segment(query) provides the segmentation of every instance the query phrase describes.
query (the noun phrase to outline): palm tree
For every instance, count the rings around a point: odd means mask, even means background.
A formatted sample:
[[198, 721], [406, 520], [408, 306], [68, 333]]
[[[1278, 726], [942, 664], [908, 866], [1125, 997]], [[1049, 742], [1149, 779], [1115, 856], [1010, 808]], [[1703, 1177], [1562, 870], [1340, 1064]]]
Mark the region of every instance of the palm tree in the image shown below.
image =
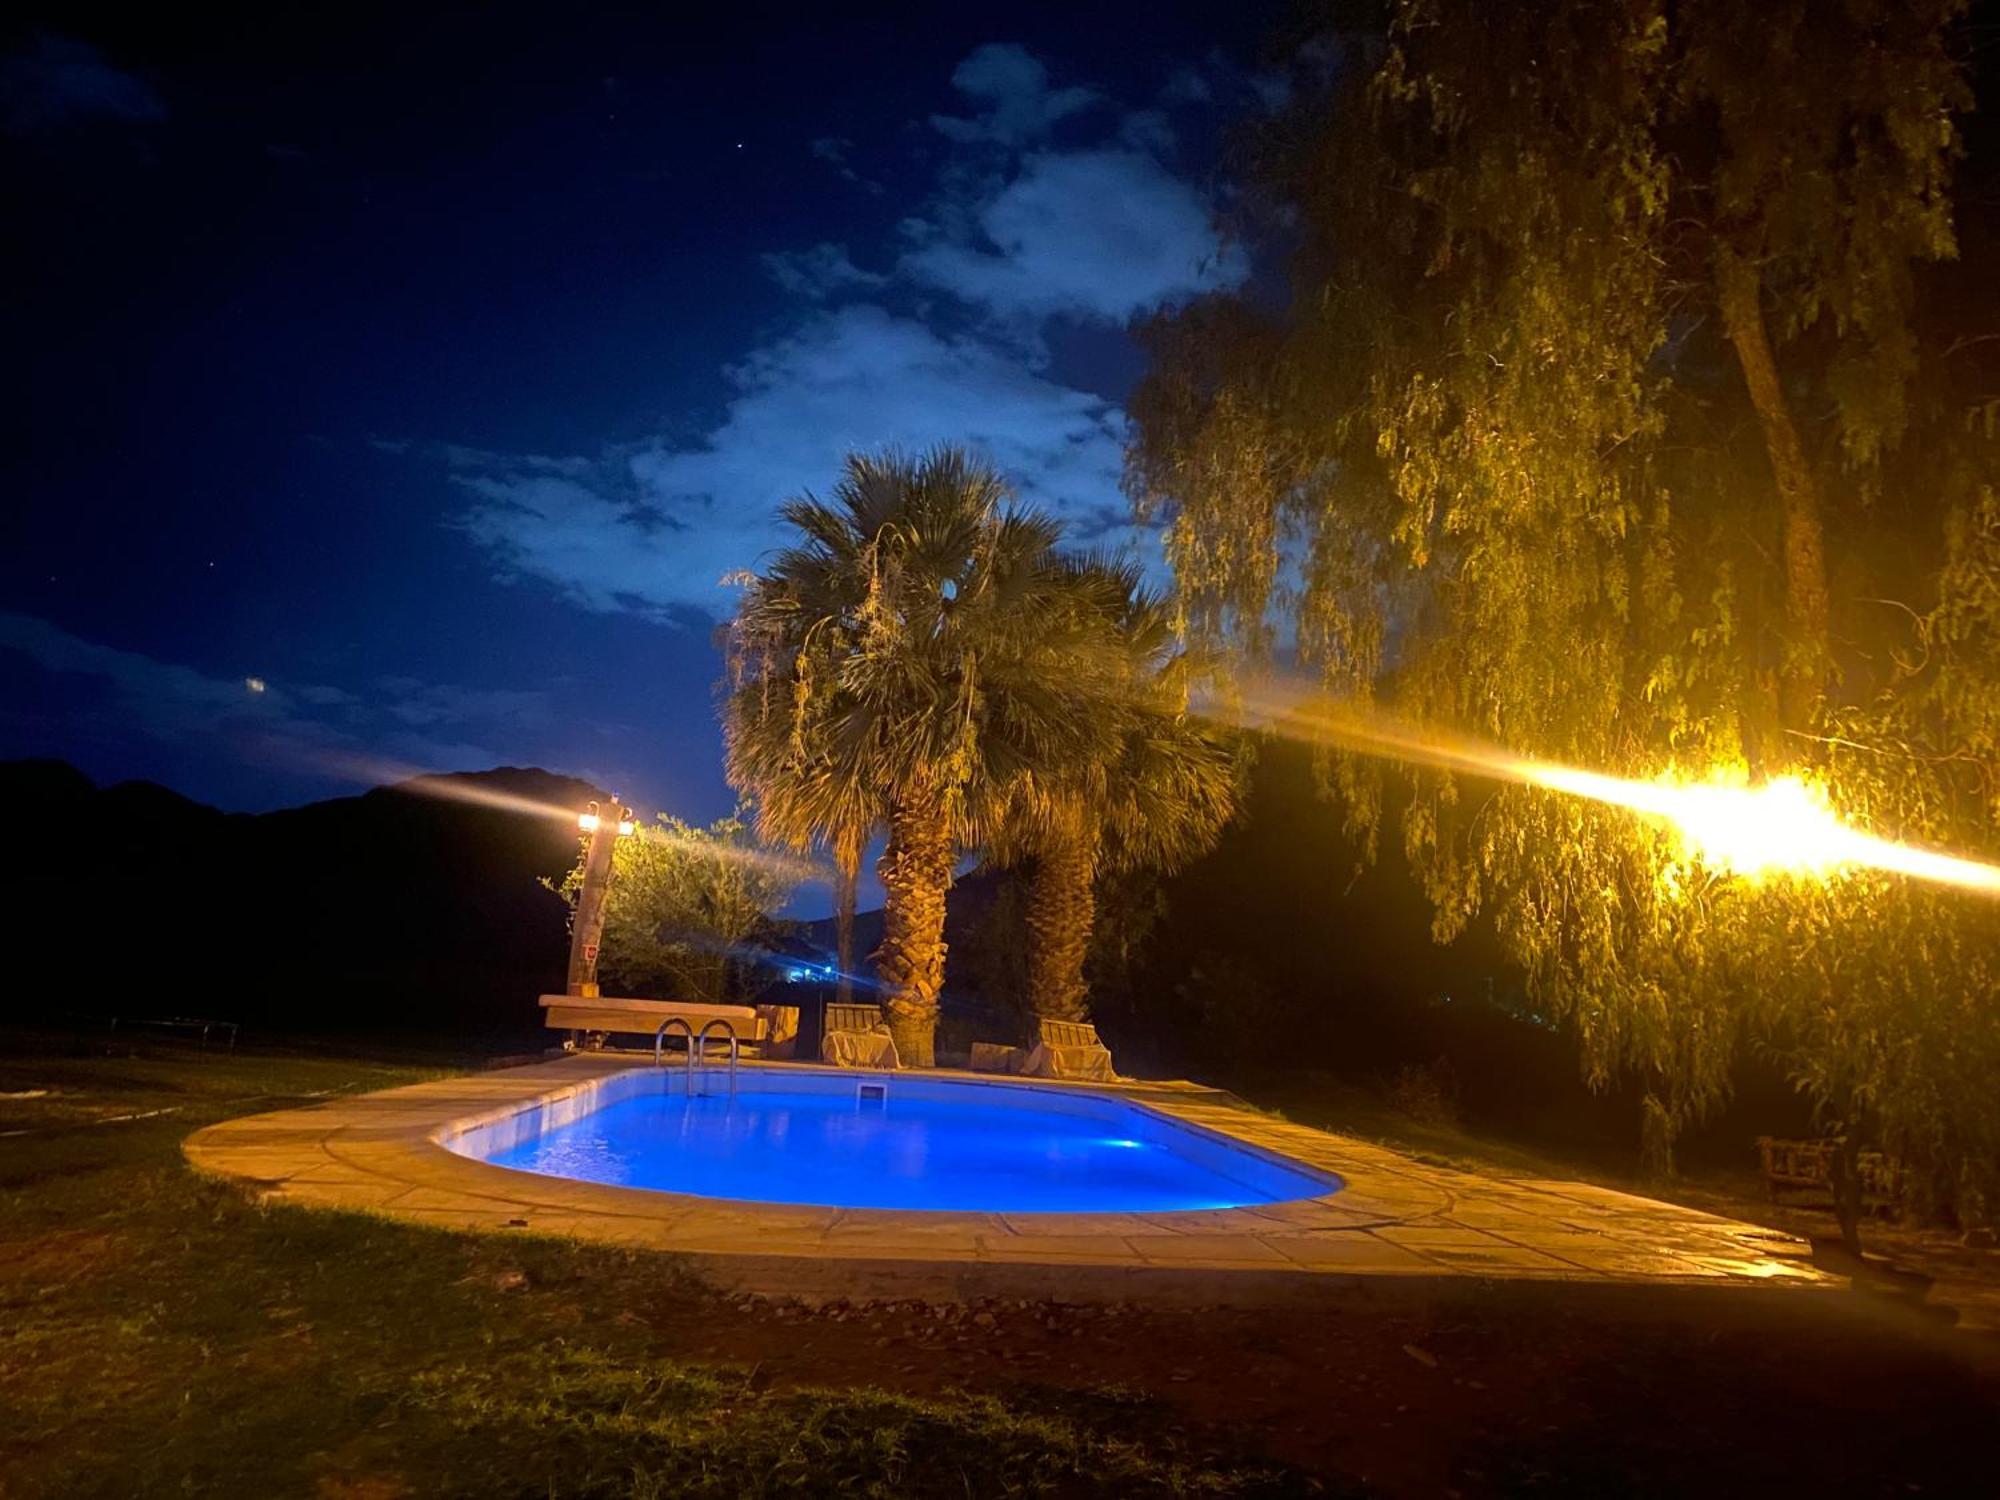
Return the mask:
[[850, 456], [829, 501], [803, 495], [781, 512], [800, 537], [751, 580], [729, 635], [732, 684], [727, 712], [731, 775], [757, 794], [777, 836], [827, 841], [857, 862], [867, 828], [886, 825], [889, 843], [877, 867], [885, 892], [884, 933], [874, 959], [892, 1031], [904, 1061], [930, 1066], [943, 969], [945, 900], [962, 848], [981, 842], [998, 823], [1013, 788], [1029, 773], [1104, 754], [1105, 723], [1095, 704], [1111, 678], [1113, 657], [1095, 582], [1058, 552], [1059, 526], [1045, 515], [1010, 504], [1004, 480], [957, 449], [942, 447], [922, 455]]
[[1097, 602], [1116, 629], [1119, 690], [1100, 707], [1111, 731], [1100, 741], [1106, 752], [1024, 776], [1018, 784], [994, 852], [1002, 863], [1031, 861], [1026, 910], [1028, 999], [1038, 1017], [1084, 1021], [1090, 1013], [1084, 967], [1095, 925], [1095, 887], [1098, 874], [1147, 869], [1170, 872], [1210, 848], [1235, 811], [1238, 764], [1223, 734], [1187, 716], [1188, 656], [1179, 648], [1169, 615], [1129, 566], [1092, 563]]

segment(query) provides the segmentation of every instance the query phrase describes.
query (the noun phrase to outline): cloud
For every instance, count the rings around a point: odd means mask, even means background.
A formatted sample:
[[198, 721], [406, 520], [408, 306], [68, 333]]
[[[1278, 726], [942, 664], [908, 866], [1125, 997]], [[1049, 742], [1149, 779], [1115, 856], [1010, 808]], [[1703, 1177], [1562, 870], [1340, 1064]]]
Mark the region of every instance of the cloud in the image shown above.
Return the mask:
[[1160, 109], [1146, 109], [1133, 112], [1122, 120], [1118, 129], [1118, 139], [1126, 145], [1162, 156], [1172, 152], [1178, 141], [1167, 112]]
[[0, 61], [0, 118], [9, 132], [24, 135], [54, 130], [91, 118], [146, 122], [164, 119], [168, 110], [158, 94], [144, 81], [113, 66], [98, 49], [77, 40], [56, 36], [40, 36], [29, 48]]
[[884, 286], [889, 278], [882, 275], [865, 271], [855, 265], [845, 245], [822, 243], [808, 250], [770, 253], [760, 257], [761, 263], [782, 289], [794, 295], [818, 300], [839, 292]]
[[410, 676], [394, 675], [376, 678], [378, 711], [400, 723], [417, 726], [513, 723], [519, 725], [536, 725], [548, 721], [551, 711], [548, 693], [538, 690], [473, 688], [459, 685], [431, 683]]
[[734, 605], [724, 575], [751, 566], [784, 539], [773, 512], [781, 500], [833, 477], [844, 452], [960, 441], [983, 452], [1013, 478], [1024, 496], [1066, 516], [1078, 541], [1114, 544], [1135, 539], [1117, 495], [1124, 434], [1123, 412], [1100, 397], [1060, 384], [978, 337], [953, 335], [871, 304], [856, 304], [810, 318], [781, 339], [756, 350], [728, 372], [734, 393], [721, 423], [697, 446], [649, 443], [607, 454], [589, 482], [550, 473], [548, 460], [459, 452], [453, 465], [457, 481], [479, 498], [459, 522], [498, 558], [509, 576], [538, 578], [583, 607], [604, 611], [636, 609], [664, 618], [723, 617]]
[[[1115, 341], [1121, 324], [1156, 305], [1236, 282], [1245, 267], [1220, 245], [1201, 197], [1163, 163], [1172, 134], [1159, 107], [1119, 113], [1094, 89], [1053, 86], [1043, 63], [1015, 45], [978, 48], [953, 74], [953, 84], [977, 106], [973, 115], [932, 120], [947, 146], [929, 190], [882, 228], [881, 273], [857, 265], [848, 245], [826, 242], [761, 258], [791, 304], [764, 336], [722, 371], [727, 396], [715, 420], [696, 436], [636, 436], [579, 456], [512, 454], [430, 445], [466, 501], [450, 522], [486, 553], [502, 580], [541, 583], [581, 608], [701, 627], [727, 616], [736, 597], [723, 578], [754, 566], [784, 539], [774, 513], [781, 500], [832, 481], [846, 452], [958, 442], [978, 450], [1011, 478], [1023, 497], [1058, 514], [1074, 544], [1129, 548], [1157, 572], [1162, 566], [1156, 533], [1134, 526], [1119, 486], [1127, 421], [1115, 399], [1055, 356], [1060, 325], [1093, 328]], [[812, 142], [813, 155], [843, 167], [852, 147], [842, 137]], [[1067, 120], [1072, 143], [1058, 147], [1049, 132]]]
[[64, 713], [64, 724], [122, 739], [136, 732], [159, 741], [216, 746], [246, 762], [368, 782], [424, 771], [485, 768], [510, 758], [464, 737], [468, 733], [506, 737], [551, 717], [547, 695], [532, 691], [474, 689], [404, 677], [380, 678], [365, 693], [312, 683], [287, 683], [266, 672], [214, 677], [191, 667], [81, 638], [39, 617], [0, 611], [0, 651], [14, 652], [52, 676], [80, 680], [89, 700]]
[[872, 194], [881, 195], [885, 190], [882, 184], [861, 175], [851, 163], [856, 143], [844, 137], [828, 136], [814, 139], [809, 145], [810, 152], [815, 159], [828, 163], [842, 179], [859, 187]]
[[953, 72], [952, 85], [975, 102], [975, 113], [969, 117], [932, 115], [931, 125], [947, 139], [963, 144], [989, 143], [1014, 147], [1044, 137], [1057, 123], [1100, 102], [1102, 96], [1087, 87], [1050, 88], [1046, 65], [1018, 44], [998, 43], [978, 47]]
[[1124, 148], [1089, 151], [1032, 153], [1023, 159], [1017, 174], [975, 202], [960, 222], [904, 256], [900, 268], [914, 280], [947, 291], [1003, 317], [1072, 315], [1119, 322], [1164, 301], [1235, 284], [1245, 271], [1240, 255], [1220, 247], [1206, 207], [1193, 191], [1148, 153]]
[[1160, 93], [1160, 101], [1164, 104], [1199, 104], [1211, 102], [1214, 92], [1207, 73], [1195, 67], [1181, 67], [1172, 73]]

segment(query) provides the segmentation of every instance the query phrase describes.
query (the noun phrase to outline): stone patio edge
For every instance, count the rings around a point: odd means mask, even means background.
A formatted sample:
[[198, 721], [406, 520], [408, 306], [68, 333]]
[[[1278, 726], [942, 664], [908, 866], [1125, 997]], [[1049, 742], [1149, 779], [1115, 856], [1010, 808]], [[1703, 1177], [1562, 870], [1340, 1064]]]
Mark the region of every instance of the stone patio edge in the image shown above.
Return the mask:
[[[1587, 1184], [1493, 1177], [1429, 1165], [1370, 1142], [1311, 1129], [1255, 1111], [1223, 1092], [1185, 1083], [1089, 1085], [953, 1074], [994, 1086], [1071, 1089], [1114, 1097], [1268, 1156], [1338, 1175], [1345, 1186], [1322, 1197], [1250, 1208], [1153, 1214], [982, 1214], [821, 1208], [721, 1200], [536, 1176], [454, 1154], [440, 1140], [646, 1063], [626, 1055], [585, 1054], [525, 1067], [451, 1077], [213, 1124], [188, 1137], [182, 1149], [193, 1169], [244, 1186], [265, 1202], [359, 1211], [443, 1229], [544, 1234], [684, 1255], [709, 1278], [748, 1289], [806, 1294], [814, 1287], [867, 1285], [890, 1297], [895, 1286], [1046, 1285], [1045, 1295], [1065, 1295], [1086, 1280], [1109, 1291], [1201, 1285], [1208, 1300], [1226, 1301], [1270, 1282], [1474, 1277], [1606, 1283], [1837, 1285], [1809, 1265], [1804, 1244], [1775, 1231]], [[845, 1072], [807, 1064], [745, 1063], [744, 1067]]]

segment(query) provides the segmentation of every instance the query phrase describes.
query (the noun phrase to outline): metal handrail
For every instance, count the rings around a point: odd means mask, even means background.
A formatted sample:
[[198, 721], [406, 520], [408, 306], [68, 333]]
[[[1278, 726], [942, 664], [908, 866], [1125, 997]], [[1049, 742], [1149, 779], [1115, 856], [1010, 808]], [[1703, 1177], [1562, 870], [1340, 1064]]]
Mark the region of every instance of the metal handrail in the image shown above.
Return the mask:
[[706, 1042], [711, 1032], [721, 1027], [729, 1043], [728, 1081], [732, 1097], [736, 1088], [736, 1071], [739, 1058], [740, 1044], [732, 1023], [722, 1018], [711, 1019], [697, 1032], [684, 1017], [670, 1016], [659, 1024], [655, 1033], [655, 1067], [663, 1065], [665, 1036], [671, 1028], [678, 1027], [686, 1038], [686, 1074], [688, 1095], [693, 1096], [697, 1059], [705, 1066]]
[[679, 1026], [688, 1039], [690, 1058], [694, 1049], [694, 1032], [688, 1021], [678, 1016], [671, 1016], [661, 1022], [656, 1030], [655, 1039], [655, 1067], [662, 1065], [664, 1038], [670, 1027]]
[[725, 1019], [715, 1018], [705, 1023], [698, 1035], [690, 1033], [688, 1072], [689, 1094], [693, 1092], [695, 1059], [697, 1052], [701, 1053], [705, 1067], [706, 1041], [711, 1031], [718, 1027], [722, 1027], [729, 1043], [729, 1063], [728, 1082], [732, 1098], [736, 1089], [736, 1073], [739, 1055], [739, 1041], [733, 1025]]

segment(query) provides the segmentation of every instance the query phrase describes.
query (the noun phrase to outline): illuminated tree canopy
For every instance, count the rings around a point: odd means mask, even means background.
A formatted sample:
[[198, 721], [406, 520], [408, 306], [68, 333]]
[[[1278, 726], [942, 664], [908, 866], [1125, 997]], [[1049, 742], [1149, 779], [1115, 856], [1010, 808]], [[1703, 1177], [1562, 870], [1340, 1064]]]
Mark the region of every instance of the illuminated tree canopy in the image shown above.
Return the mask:
[[[1211, 297], [1149, 325], [1155, 368], [1137, 396], [1128, 485], [1141, 512], [1166, 518], [1179, 607], [1192, 637], [1257, 664], [1292, 654], [1334, 700], [1626, 776], [1807, 773], [1862, 827], [1974, 851], [1995, 851], [1995, 606], [1993, 379], [1944, 270], [1955, 250], [1952, 186], [1968, 93], [1955, 57], [1960, 4], [1562, 0], [1531, 6], [1402, 0], [1334, 10], [1297, 59], [1287, 104], [1249, 135], [1247, 231], [1287, 247], [1287, 298]], [[1401, 838], [1431, 897], [1440, 940], [1489, 917], [1547, 1008], [1573, 1028], [1593, 1082], [1630, 1069], [1649, 1080], [1663, 1143], [1728, 1091], [1731, 1062], [1746, 1038], [1778, 1050], [1834, 1128], [1867, 1129], [1952, 1184], [2000, 1160], [1994, 1093], [1996, 912], [1977, 898], [1876, 877], [1750, 883], [1704, 867], [1669, 835], [1618, 810], [1432, 770], [1397, 773], [1329, 751], [1328, 778], [1371, 839], [1394, 792]]]
[[[770, 978], [763, 944], [775, 931], [775, 918], [798, 882], [795, 870], [756, 845], [742, 811], [704, 828], [665, 814], [614, 842], [599, 969], [612, 992], [709, 1003], [744, 1002], [768, 986]], [[584, 857], [582, 853], [556, 890], [574, 907], [583, 884]]]

